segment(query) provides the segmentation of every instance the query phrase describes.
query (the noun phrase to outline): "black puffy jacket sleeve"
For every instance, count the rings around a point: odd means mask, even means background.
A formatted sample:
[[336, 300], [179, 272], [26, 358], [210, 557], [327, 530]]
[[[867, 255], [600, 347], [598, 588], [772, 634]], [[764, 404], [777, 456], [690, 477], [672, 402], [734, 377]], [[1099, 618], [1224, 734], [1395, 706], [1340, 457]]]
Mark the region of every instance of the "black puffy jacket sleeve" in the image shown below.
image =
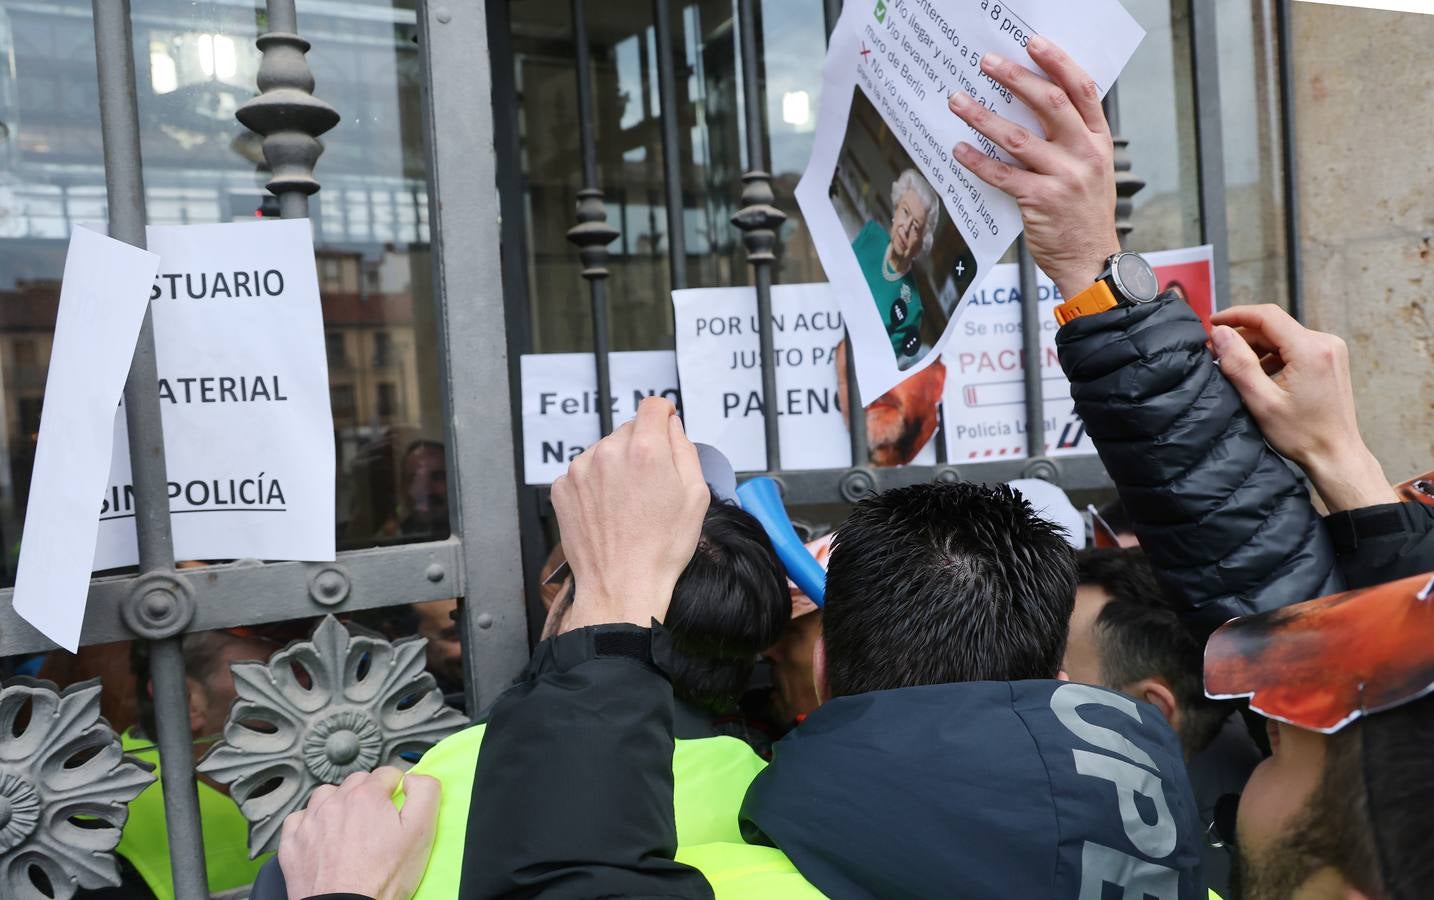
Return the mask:
[[551, 899], [612, 897], [711, 899], [713, 891], [699, 871], [673, 861], [677, 843], [673, 793], [674, 706], [671, 684], [653, 660], [666, 659], [665, 631], [627, 626], [584, 628], [543, 642], [536, 650], [526, 678], [499, 698], [490, 712], [471, 799], [460, 883], [459, 900], [541, 897]]
[[1222, 375], [1206, 346], [1208, 336], [1196, 314], [1183, 302], [1166, 295], [1155, 302], [1077, 318], [1057, 331], [1056, 342], [1061, 365], [1070, 381], [1074, 406], [1117, 488], [1136, 533], [1166, 592], [1194, 632], [1205, 635], [1228, 619], [1336, 592], [1343, 586], [1329, 537], [1303, 486], [1278, 454], [1268, 447], [1233, 386]]

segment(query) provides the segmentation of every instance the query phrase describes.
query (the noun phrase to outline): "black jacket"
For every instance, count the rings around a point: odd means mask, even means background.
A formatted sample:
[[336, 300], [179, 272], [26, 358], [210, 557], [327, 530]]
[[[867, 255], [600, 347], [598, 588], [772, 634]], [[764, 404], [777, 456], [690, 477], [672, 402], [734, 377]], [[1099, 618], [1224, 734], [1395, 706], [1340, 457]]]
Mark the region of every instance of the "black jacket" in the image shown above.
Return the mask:
[[784, 852], [807, 880], [831, 898], [1066, 898], [1110, 896], [1146, 894], [1184, 900], [1206, 897], [1200, 871], [1201, 828], [1178, 741], [1157, 709], [1102, 688], [1054, 681], [955, 683], [875, 692], [829, 700], [774, 747], [774, 759], [749, 788], [741, 813], [748, 842], [773, 844]]
[[[677, 842], [672, 779], [674, 704], [671, 685], [657, 663], [670, 652], [664, 630], [613, 625], [582, 629], [544, 641], [537, 647], [524, 677], [491, 707], [470, 805], [460, 883], [459, 900], [495, 898], [599, 898], [616, 897], [711, 900], [713, 891], [699, 871], [672, 861]], [[271, 861], [256, 880], [252, 900], [284, 900], [288, 893], [280, 868]], [[368, 900], [351, 895], [326, 895], [311, 900]]]
[[1413, 502], [1385, 504], [1332, 514], [1324, 520], [1337, 555], [1337, 559], [1349, 588], [1360, 588], [1434, 571], [1434, 506]]
[[1208, 336], [1197, 316], [1182, 302], [1167, 296], [1155, 302], [1077, 318], [1060, 329], [1055, 339], [1061, 364], [1069, 379], [1074, 406], [1118, 490], [1135, 531], [1163, 587], [1195, 633], [1205, 635], [1232, 617], [1247, 615], [1339, 591], [1344, 583], [1329, 536], [1303, 485], [1280, 456], [1269, 448], [1233, 386], [1224, 378], [1206, 346]]
[[677, 843], [673, 798], [674, 703], [670, 683], [657, 664], [670, 650], [661, 627], [603, 626], [582, 629], [544, 641], [535, 651], [528, 678], [502, 695], [491, 711], [470, 807], [460, 889], [461, 900], [502, 897], [587, 898], [602, 897], [711, 898], [712, 890], [700, 872], [672, 861]]

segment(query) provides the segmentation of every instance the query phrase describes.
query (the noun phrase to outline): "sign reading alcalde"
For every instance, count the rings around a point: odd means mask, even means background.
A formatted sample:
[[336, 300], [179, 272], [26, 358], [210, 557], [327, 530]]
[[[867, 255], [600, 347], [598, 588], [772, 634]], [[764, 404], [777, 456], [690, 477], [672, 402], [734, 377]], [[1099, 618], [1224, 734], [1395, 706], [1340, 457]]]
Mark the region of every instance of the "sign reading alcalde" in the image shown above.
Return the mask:
[[[159, 372], [157, 389], [162, 413], [174, 550], [177, 560], [246, 558], [321, 561], [335, 559], [335, 460], [323, 326], [310, 222], [304, 219], [148, 228], [148, 245], [162, 260], [150, 294]], [[123, 405], [115, 419], [115, 443], [110, 476], [99, 510], [100, 526], [94, 565], [97, 571], [137, 562], [134, 499]]]

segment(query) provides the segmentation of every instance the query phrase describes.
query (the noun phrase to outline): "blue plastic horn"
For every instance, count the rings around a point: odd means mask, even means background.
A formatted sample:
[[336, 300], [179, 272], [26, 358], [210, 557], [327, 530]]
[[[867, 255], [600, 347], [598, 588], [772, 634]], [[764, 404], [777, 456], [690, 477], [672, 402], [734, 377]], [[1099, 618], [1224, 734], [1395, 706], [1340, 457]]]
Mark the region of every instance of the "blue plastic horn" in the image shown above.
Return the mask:
[[820, 608], [824, 603], [826, 572], [806, 548], [795, 531], [786, 512], [776, 483], [769, 477], [756, 477], [737, 488], [737, 495], [743, 508], [759, 521], [768, 535], [791, 580]]

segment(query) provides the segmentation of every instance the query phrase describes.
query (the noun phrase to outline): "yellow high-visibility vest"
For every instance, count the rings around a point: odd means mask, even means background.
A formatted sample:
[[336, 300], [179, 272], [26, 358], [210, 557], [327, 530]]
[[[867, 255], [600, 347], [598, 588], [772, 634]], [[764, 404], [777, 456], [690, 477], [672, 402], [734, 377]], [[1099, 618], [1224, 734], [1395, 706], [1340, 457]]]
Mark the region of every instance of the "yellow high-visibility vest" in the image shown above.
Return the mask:
[[[784, 854], [773, 848], [748, 845], [742, 841], [737, 818], [747, 787], [766, 764], [746, 743], [730, 736], [675, 741], [673, 760], [674, 804], [678, 842], [677, 860], [702, 871], [718, 898], [818, 898], [823, 896], [804, 880]], [[479, 724], [451, 736], [430, 749], [410, 772], [437, 778], [442, 788], [435, 838], [427, 869], [413, 900], [451, 900], [458, 895], [470, 802], [485, 725]]]
[[[158, 900], [175, 900], [163, 792], [159, 777], [159, 755], [151, 742], [126, 731], [120, 738], [125, 753], [154, 766], [155, 781], [130, 803], [128, 815], [116, 853], [130, 862]], [[247, 886], [253, 883], [260, 868], [272, 854], [265, 854], [251, 861], [248, 850], [248, 822], [230, 797], [199, 779], [197, 787], [209, 891], [213, 893]]]

